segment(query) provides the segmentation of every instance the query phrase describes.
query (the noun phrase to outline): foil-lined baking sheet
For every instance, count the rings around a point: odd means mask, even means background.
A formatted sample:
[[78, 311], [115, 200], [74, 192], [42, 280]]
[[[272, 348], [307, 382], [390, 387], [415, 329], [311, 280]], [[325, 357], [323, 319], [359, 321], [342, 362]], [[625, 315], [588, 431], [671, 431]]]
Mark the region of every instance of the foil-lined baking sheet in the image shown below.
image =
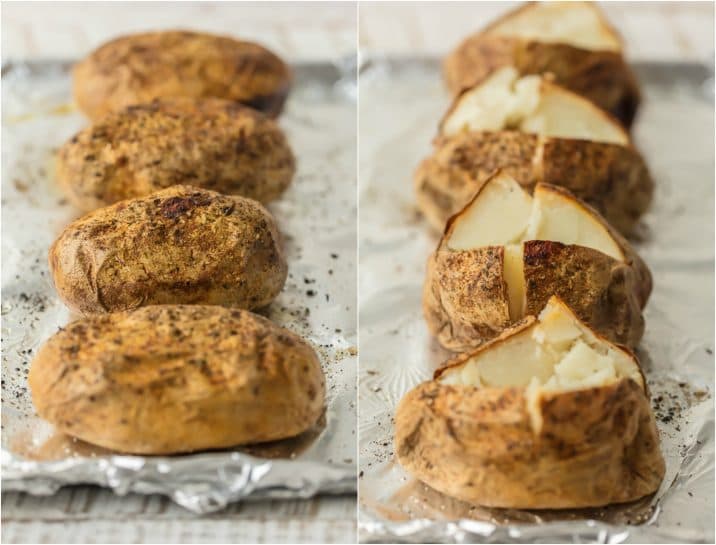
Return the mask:
[[168, 457], [120, 456], [57, 433], [34, 414], [26, 381], [31, 360], [42, 342], [73, 317], [56, 296], [48, 274], [47, 251], [52, 241], [78, 213], [66, 201], [53, 180], [53, 151], [88, 122], [71, 104], [69, 62], [5, 63], [2, 77], [2, 489], [49, 495], [65, 484], [94, 483], [120, 492], [162, 493], [195, 512], [210, 512], [242, 498], [285, 498], [308, 497], [318, 493], [347, 493], [355, 491], [357, 334], [356, 313], [356, 95], [355, 58], [338, 63], [295, 66], [295, 86], [280, 121], [297, 156], [298, 170], [291, 186], [280, 199], [269, 205], [285, 238], [290, 277], [281, 295], [267, 308], [266, 316], [309, 340], [319, 354], [327, 381], [326, 415], [314, 429], [294, 439], [242, 449]]
[[361, 357], [359, 377], [359, 531], [362, 542], [714, 542], [714, 135], [713, 74], [699, 65], [642, 64], [634, 66], [644, 90], [644, 101], [633, 136], [646, 158], [656, 183], [655, 199], [634, 244], [654, 273], [654, 290], [645, 312], [646, 332], [639, 355], [647, 373], [667, 468], [662, 487], [653, 497], [631, 504], [579, 511], [530, 511], [487, 509], [459, 502], [425, 486], [408, 475], [396, 461], [393, 449], [393, 411], [402, 394], [428, 377], [447, 355], [430, 337], [422, 317], [421, 295], [426, 259], [438, 242], [416, 210], [412, 181], [413, 169], [430, 151], [437, 124], [449, 103], [437, 61], [368, 59], [360, 69], [359, 232], [360, 277], [359, 298]]

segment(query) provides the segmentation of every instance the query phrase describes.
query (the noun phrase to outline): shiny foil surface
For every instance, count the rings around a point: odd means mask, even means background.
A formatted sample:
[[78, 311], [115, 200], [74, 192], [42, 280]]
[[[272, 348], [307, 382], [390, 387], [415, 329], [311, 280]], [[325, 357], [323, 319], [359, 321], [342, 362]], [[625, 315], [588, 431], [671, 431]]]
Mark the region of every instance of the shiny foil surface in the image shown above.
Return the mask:
[[34, 414], [27, 386], [27, 372], [40, 344], [74, 317], [56, 296], [49, 276], [47, 254], [50, 243], [78, 213], [66, 201], [54, 182], [53, 152], [88, 122], [71, 104], [69, 62], [5, 63], [2, 72], [2, 487], [37, 494], [51, 494], [64, 485], [88, 483], [109, 487], [120, 494], [131, 492], [164, 494], [197, 513], [214, 511], [243, 498], [285, 498], [308, 497], [318, 493], [349, 493], [356, 490], [356, 398], [357, 346], [356, 301], [356, 95], [355, 58], [335, 64], [309, 64], [296, 66], [294, 87], [280, 122], [296, 155], [298, 168], [290, 189], [269, 206], [284, 236], [290, 276], [281, 295], [267, 308], [266, 317], [308, 339], [319, 355], [327, 381], [327, 402], [325, 416], [314, 429], [294, 439], [233, 450], [164, 457], [126, 456], [100, 449], [55, 432]]
[[663, 484], [655, 496], [630, 504], [597, 509], [564, 511], [528, 511], [482, 508], [449, 498], [411, 478], [396, 461], [393, 444], [393, 411], [403, 394], [429, 377], [448, 354], [430, 337], [422, 316], [421, 295], [427, 258], [439, 240], [417, 211], [411, 177], [420, 160], [429, 154], [438, 123], [449, 103], [437, 61], [416, 59], [366, 59], [360, 71], [359, 230], [360, 267], [359, 306], [361, 357], [359, 379], [360, 426], [359, 431], [359, 529], [362, 542], [602, 542], [710, 542], [714, 541], [714, 139], [713, 74], [699, 65], [647, 64], [635, 66], [645, 97], [634, 131], [635, 142], [646, 158], [656, 184], [654, 204], [643, 220], [635, 246], [654, 274], [654, 290], [645, 311], [646, 333], [638, 352], [647, 376], [667, 467]]

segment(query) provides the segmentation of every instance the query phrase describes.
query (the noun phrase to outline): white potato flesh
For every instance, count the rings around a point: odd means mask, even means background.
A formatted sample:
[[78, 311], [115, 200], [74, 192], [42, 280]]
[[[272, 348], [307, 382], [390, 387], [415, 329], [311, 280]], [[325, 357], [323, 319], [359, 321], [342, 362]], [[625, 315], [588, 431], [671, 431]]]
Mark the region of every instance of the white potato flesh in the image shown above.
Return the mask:
[[520, 78], [518, 72], [512, 67], [505, 67], [498, 70], [483, 82], [462, 94], [453, 109], [444, 120], [441, 129], [443, 135], [450, 136], [465, 130], [472, 131], [488, 131], [515, 130], [548, 137], [578, 139], [617, 144], [627, 146], [630, 139], [619, 123], [611, 118], [591, 102], [576, 94], [548, 82], [536, 75], [530, 75]]
[[465, 384], [483, 387], [508, 387], [512, 386], [527, 387], [534, 376], [542, 383], [546, 382], [552, 375], [554, 363], [552, 356], [533, 340], [531, 330], [526, 330], [515, 335], [508, 342], [497, 344], [490, 350], [490, 358], [479, 358], [479, 365], [474, 364], [472, 360], [455, 372], [449, 372], [440, 380], [449, 384]]
[[516, 321], [524, 316], [526, 304], [526, 287], [524, 277], [524, 271], [523, 248], [522, 244], [511, 244], [504, 247], [503, 278], [507, 286], [509, 316], [512, 321]]
[[572, 313], [566, 305], [556, 297], [552, 297], [538, 319], [533, 325], [506, 338], [481, 351], [461, 365], [448, 369], [439, 379], [442, 383], [480, 387], [520, 387], [528, 389], [528, 399], [547, 391], [562, 392], [608, 385], [624, 378], [631, 378], [644, 389], [644, 382], [637, 363], [630, 354], [596, 335]]
[[613, 358], [608, 355], [602, 355], [583, 341], [578, 340], [553, 368], [554, 374], [544, 384], [547, 389], [562, 389], [592, 387], [614, 382], [617, 376]]
[[[553, 305], [548, 305], [540, 315], [539, 319], [540, 323], [540, 327], [535, 330], [535, 338], [539, 343], [552, 346], [559, 352], [564, 352], [579, 338], [587, 333], [576, 324], [570, 313], [561, 312], [560, 307]], [[594, 343], [594, 338], [589, 340]]]
[[541, 78], [537, 76], [527, 76], [520, 79], [517, 70], [513, 67], [505, 67], [498, 70], [481, 84], [466, 92], [461, 96], [456, 107], [445, 120], [442, 129], [443, 134], [452, 135], [465, 129], [479, 131], [495, 131], [518, 127], [524, 118], [537, 109], [539, 103]]
[[558, 138], [587, 140], [597, 142], [612, 143], [626, 146], [630, 140], [622, 127], [586, 99], [553, 84], [544, 83], [538, 106], [530, 115], [523, 118], [519, 126], [520, 130], [524, 132]]
[[461, 214], [454, 222], [449, 241], [449, 248], [457, 250], [462, 250], [495, 245], [501, 245], [520, 240], [525, 232], [532, 207], [532, 197], [522, 189], [514, 179], [507, 175], [501, 174], [492, 179], [483, 189], [478, 196]]
[[595, 216], [592, 212], [578, 201], [551, 188], [539, 185], [535, 189], [533, 201], [533, 208], [535, 212], [530, 219], [526, 232], [526, 240], [544, 240], [557, 241], [565, 244], [578, 245], [595, 249], [620, 261], [624, 261], [624, 255], [619, 245], [609, 231]]
[[489, 34], [530, 39], [540, 42], [565, 44], [584, 49], [600, 51], [621, 51], [621, 44], [619, 38], [605, 22], [598, 8], [592, 2], [541, 2], [532, 4], [504, 19], [488, 30]]

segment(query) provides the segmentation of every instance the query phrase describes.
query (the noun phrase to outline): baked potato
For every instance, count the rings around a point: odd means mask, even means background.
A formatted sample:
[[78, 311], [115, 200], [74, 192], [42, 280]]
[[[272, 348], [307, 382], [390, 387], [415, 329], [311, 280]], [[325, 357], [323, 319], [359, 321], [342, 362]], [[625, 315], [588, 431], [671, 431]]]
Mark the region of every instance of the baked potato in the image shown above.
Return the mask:
[[145, 197], [120, 202], [90, 213], [68, 225], [51, 246], [49, 252], [49, 267], [58, 295], [74, 311], [87, 314], [128, 310], [145, 305], [178, 303], [213, 304], [253, 309], [268, 305], [283, 288], [287, 274], [287, 266], [278, 229], [271, 214], [256, 201], [236, 196], [226, 196], [212, 191], [177, 185]]
[[176, 184], [189, 184], [229, 194], [241, 195], [266, 203], [278, 197], [288, 187], [295, 171], [295, 159], [283, 132], [272, 120], [235, 102], [212, 98], [201, 99], [179, 97], [154, 100], [148, 103], [131, 106], [106, 116], [70, 139], [58, 151], [56, 163], [56, 177], [71, 203], [86, 212], [124, 199], [140, 197]]
[[125, 453], [148, 454], [171, 454], [276, 440], [297, 435], [313, 426], [322, 414], [324, 405], [324, 378], [316, 353], [307, 343], [291, 332], [247, 311], [200, 305], [158, 305], [117, 313], [93, 316], [73, 322], [51, 337], [39, 350], [30, 368], [29, 383], [36, 412], [60, 431], [102, 447]]
[[626, 240], [610, 227], [597, 213], [564, 189], [544, 184], [537, 184], [532, 198], [510, 175], [499, 173], [489, 179], [468, 205], [450, 220], [436, 250], [428, 260], [423, 306], [428, 327], [446, 349], [457, 351], [471, 349], [500, 334], [503, 330], [528, 315], [537, 315], [553, 294], [561, 297], [580, 318], [611, 341], [635, 347], [645, 331], [642, 310], [651, 292], [652, 282], [650, 271]]
[[500, 168], [512, 175], [519, 183], [528, 188], [542, 182], [565, 187], [594, 207], [615, 227], [624, 234], [632, 233], [638, 220], [649, 207], [653, 192], [653, 181], [642, 158], [619, 123], [584, 99], [538, 76], [519, 77], [515, 69], [507, 67], [497, 71], [483, 83], [466, 91], [457, 98], [441, 123], [433, 154], [421, 163], [414, 175], [418, 206], [433, 226], [442, 231], [447, 219], [463, 207], [479, 188], [487, 175]]
[[608, 23], [594, 2], [546, 2], [528, 4], [505, 15], [480, 32], [468, 37], [445, 59], [443, 67], [444, 76], [450, 90], [455, 94], [487, 78], [493, 71], [506, 66], [513, 67], [522, 75], [551, 73], [557, 83], [587, 98], [616, 117], [627, 127], [632, 124], [640, 102], [640, 92], [635, 76], [623, 57], [623, 44], [616, 31]]
[[73, 70], [73, 92], [76, 103], [87, 116], [95, 120], [131, 105], [148, 102], [159, 97], [215, 97], [239, 102], [274, 117], [280, 114], [289, 91], [292, 77], [289, 67], [272, 52], [257, 44], [205, 33], [172, 30], [127, 35], [105, 43], [76, 65]]
[[490, 342], [450, 361], [435, 374], [434, 380], [422, 383], [402, 397], [395, 416], [395, 447], [398, 459], [407, 471], [437, 490], [461, 500], [490, 507], [528, 509], [586, 508], [636, 500], [657, 490], [666, 470], [659, 448], [659, 438], [639, 364], [632, 353], [601, 338], [575, 316], [563, 302], [553, 296], [538, 318], [529, 316]]

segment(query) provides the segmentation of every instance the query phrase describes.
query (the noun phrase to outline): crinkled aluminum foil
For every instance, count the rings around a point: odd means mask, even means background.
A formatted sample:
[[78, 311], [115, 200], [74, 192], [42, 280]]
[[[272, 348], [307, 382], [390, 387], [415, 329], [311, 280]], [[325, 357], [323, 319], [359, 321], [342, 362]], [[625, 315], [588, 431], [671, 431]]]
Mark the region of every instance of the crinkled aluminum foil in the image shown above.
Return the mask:
[[267, 317], [305, 337], [318, 351], [327, 380], [327, 407], [324, 422], [299, 438], [238, 450], [169, 457], [118, 456], [58, 434], [34, 415], [26, 382], [27, 371], [39, 344], [72, 318], [55, 294], [48, 275], [47, 248], [63, 227], [76, 216], [53, 182], [52, 152], [88, 122], [70, 104], [69, 63], [6, 64], [2, 71], [2, 373], [2, 484], [4, 490], [21, 490], [36, 494], [51, 494], [64, 484], [92, 483], [112, 488], [117, 492], [162, 493], [195, 512], [210, 512], [245, 497], [278, 498], [308, 497], [317, 493], [348, 493], [356, 490], [355, 430], [356, 414], [355, 394], [357, 358], [356, 289], [356, 94], [355, 59], [347, 59], [338, 66], [323, 64], [296, 66], [296, 84], [280, 122], [287, 133], [299, 165], [292, 187], [277, 201], [269, 206], [284, 234], [290, 273], [285, 289], [267, 311]]
[[416, 211], [411, 176], [419, 161], [429, 153], [431, 140], [449, 101], [436, 62], [414, 59], [366, 62], [360, 72], [360, 338], [361, 342], [359, 456], [360, 537], [363, 542], [713, 542], [714, 538], [714, 176], [714, 133], [713, 78], [704, 67], [693, 65], [636, 65], [645, 95], [634, 139], [647, 159], [657, 185], [654, 206], [646, 217], [637, 248], [654, 273], [654, 291], [646, 310], [646, 332], [640, 356], [647, 373], [667, 465], [666, 478], [657, 494], [638, 503], [601, 509], [550, 512], [484, 509], [451, 499], [410, 478], [395, 459], [393, 449], [393, 409], [409, 388], [428, 378], [447, 354], [430, 338], [422, 317], [421, 299], [425, 262], [438, 241]]

